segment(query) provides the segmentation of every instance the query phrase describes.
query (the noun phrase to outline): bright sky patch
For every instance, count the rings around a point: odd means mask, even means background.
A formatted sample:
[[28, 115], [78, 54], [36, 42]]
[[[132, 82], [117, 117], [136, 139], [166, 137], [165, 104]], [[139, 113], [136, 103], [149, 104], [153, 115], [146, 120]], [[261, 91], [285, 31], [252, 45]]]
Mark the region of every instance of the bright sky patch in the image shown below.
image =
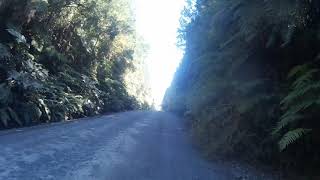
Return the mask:
[[152, 92], [156, 105], [160, 106], [165, 92], [172, 80], [175, 71], [182, 57], [183, 53], [176, 45], [177, 29], [178, 31], [179, 25], [180, 14], [184, 4], [184, 0], [133, 0], [135, 7], [137, 31], [147, 42], [150, 46], [150, 50], [147, 58], [147, 62], [149, 69]]

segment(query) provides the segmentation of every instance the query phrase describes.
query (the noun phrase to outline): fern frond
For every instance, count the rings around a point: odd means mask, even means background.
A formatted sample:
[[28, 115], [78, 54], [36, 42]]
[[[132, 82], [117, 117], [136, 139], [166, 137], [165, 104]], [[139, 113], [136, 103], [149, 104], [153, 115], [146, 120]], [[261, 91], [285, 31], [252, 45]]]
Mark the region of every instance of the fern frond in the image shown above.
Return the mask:
[[295, 76], [299, 73], [304, 72], [308, 69], [308, 64], [304, 64], [302, 65], [298, 65], [292, 68], [289, 73], [288, 76], [288, 78], [291, 78]]
[[312, 82], [312, 80], [313, 74], [319, 71], [318, 69], [312, 69], [308, 71], [302, 75], [294, 82], [292, 87], [295, 89], [301, 88], [305, 86], [307, 84]]
[[320, 89], [320, 82], [314, 82], [312, 83], [306, 84], [304, 87], [296, 89], [289, 93], [281, 102], [282, 105], [286, 106], [292, 103], [296, 100], [301, 97], [303, 97], [310, 92], [310, 93], [319, 89]]
[[279, 144], [279, 148], [281, 152], [282, 151], [285, 150], [288, 146], [296, 142], [312, 130], [309, 129], [299, 128], [298, 129], [292, 130], [286, 133], [280, 140], [278, 144]]
[[317, 101], [313, 99], [309, 100], [307, 100], [303, 101], [298, 104], [297, 104], [290, 106], [290, 107], [285, 113], [282, 117], [284, 117], [295, 114], [304, 110], [305, 110], [313, 105], [317, 103]]
[[273, 136], [277, 134], [284, 128], [290, 124], [290, 123], [295, 122], [299, 120], [304, 118], [304, 116], [297, 114], [292, 114], [290, 115], [289, 115], [281, 117], [281, 119], [277, 124], [277, 125], [274, 129], [271, 134], [273, 135]]

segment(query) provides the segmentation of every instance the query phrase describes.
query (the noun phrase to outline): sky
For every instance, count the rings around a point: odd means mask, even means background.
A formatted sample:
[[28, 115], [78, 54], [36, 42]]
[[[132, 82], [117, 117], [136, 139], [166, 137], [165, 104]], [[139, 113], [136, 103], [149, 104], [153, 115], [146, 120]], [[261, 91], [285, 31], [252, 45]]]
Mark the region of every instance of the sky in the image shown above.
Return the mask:
[[133, 0], [135, 9], [137, 30], [138, 34], [142, 36], [150, 48], [146, 59], [149, 70], [149, 76], [154, 100], [157, 106], [161, 104], [165, 91], [170, 85], [174, 74], [178, 65], [182, 58], [183, 52], [176, 45], [177, 32], [179, 25], [180, 14], [184, 5], [184, 0]]

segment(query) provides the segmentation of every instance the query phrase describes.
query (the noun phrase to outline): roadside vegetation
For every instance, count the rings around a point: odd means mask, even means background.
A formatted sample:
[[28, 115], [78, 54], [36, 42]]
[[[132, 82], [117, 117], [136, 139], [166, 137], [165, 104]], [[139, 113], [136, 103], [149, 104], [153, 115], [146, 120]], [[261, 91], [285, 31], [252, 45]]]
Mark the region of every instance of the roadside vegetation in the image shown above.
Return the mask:
[[185, 49], [184, 57], [167, 92], [163, 102], [163, 110], [174, 112], [191, 120], [194, 137], [207, 156], [212, 157], [219, 155], [266, 163], [282, 170], [297, 168], [301, 174], [317, 174], [320, 166], [320, 78], [320, 2], [313, 0], [270, 0], [266, 1], [258, 0], [197, 0], [189, 2], [182, 14], [179, 39], [181, 47]]
[[1, 0], [0, 5], [0, 129], [25, 126], [43, 123], [61, 121], [108, 112], [114, 112], [138, 109], [150, 109], [150, 91], [146, 81], [144, 57], [147, 47], [135, 32], [134, 21], [131, 6], [128, 0]]

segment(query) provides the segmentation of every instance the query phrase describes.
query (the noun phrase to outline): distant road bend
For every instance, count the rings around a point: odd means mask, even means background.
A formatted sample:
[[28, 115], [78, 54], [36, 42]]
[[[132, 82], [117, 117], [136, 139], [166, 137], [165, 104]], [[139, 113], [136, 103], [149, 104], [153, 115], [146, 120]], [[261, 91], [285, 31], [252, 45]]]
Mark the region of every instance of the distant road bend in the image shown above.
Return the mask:
[[[159, 112], [135, 111], [137, 112], [127, 112], [75, 121], [68, 123], [62, 123], [0, 132], [0, 147], [1, 151], [0, 162], [0, 179], [3, 180], [224, 180], [243, 179], [240, 171], [233, 170], [227, 166], [207, 162], [200, 155], [200, 153], [193, 149], [184, 127], [182, 120], [169, 113]], [[247, 177], [251, 178], [245, 173]]]

